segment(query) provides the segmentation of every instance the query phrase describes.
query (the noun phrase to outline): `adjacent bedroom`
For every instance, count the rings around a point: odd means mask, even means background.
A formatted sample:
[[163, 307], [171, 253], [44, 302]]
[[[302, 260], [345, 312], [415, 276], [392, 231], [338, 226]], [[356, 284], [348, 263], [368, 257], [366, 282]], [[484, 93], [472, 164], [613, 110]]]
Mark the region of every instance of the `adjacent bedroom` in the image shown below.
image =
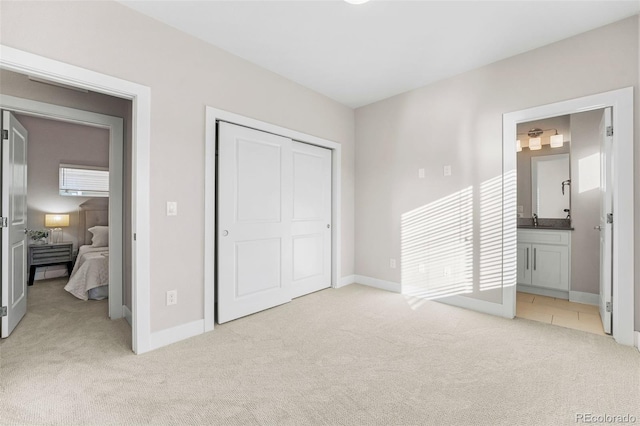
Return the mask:
[[[109, 275], [109, 135], [108, 129], [14, 113], [15, 118], [28, 132], [27, 163], [27, 214], [29, 303], [27, 309], [30, 316], [44, 322], [54, 319], [58, 321], [90, 321], [94, 318], [108, 317]], [[73, 312], [72, 316], [63, 314]]]

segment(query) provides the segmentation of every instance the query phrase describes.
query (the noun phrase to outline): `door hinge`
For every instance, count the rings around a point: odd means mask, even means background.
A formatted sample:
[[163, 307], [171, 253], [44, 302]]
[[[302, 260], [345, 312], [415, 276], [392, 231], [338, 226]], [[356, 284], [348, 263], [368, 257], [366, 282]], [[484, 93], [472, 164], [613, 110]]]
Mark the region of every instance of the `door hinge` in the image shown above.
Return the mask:
[[8, 131], [9, 130], [3, 129], [2, 132], [2, 136], [3, 140], [5, 140], [9, 138]]
[[614, 214], [610, 213], [608, 214], [607, 215], [607, 220], [606, 218], [607, 223], [612, 224], [613, 222], [613, 215]]
[[612, 312], [612, 302], [606, 302], [606, 312]]
[[137, 238], [137, 234], [135, 232], [133, 235], [133, 239], [135, 242]]
[[8, 227], [8, 218], [6, 217], [1, 217], [0, 220], [0, 228], [4, 228]]
[[606, 131], [606, 136], [610, 137], [613, 136], [613, 127], [611, 126], [607, 126]]
[[7, 308], [6, 306], [2, 306], [0, 309], [0, 317], [4, 317], [7, 316]]

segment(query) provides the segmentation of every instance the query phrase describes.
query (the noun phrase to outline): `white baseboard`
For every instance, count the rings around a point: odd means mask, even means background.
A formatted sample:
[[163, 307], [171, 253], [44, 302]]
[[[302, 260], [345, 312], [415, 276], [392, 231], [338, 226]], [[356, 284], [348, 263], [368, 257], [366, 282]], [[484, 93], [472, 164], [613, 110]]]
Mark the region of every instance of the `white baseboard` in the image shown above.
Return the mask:
[[599, 294], [585, 293], [587, 292], [569, 291], [569, 301], [573, 302], [592, 305], [599, 306]]
[[400, 283], [382, 280], [365, 276], [359, 275], [354, 275], [355, 283], [364, 285], [380, 289], [397, 293], [401, 293], [401, 287]]
[[568, 291], [549, 289], [521, 284], [517, 284], [517, 291], [522, 291], [522, 292], [544, 296], [569, 300], [570, 296]]
[[149, 350], [154, 350], [167, 345], [199, 335], [204, 333], [204, 319], [195, 321], [160, 331], [151, 333], [150, 340]]
[[334, 288], [340, 288], [354, 283], [355, 281], [355, 275], [350, 275], [340, 278], [338, 285]]
[[640, 331], [636, 331], [634, 332], [635, 336], [635, 345], [639, 352], [640, 352]]
[[437, 299], [433, 299], [433, 301], [474, 311], [497, 316], [505, 317], [503, 304], [494, 303], [464, 296], [457, 295]]
[[127, 322], [131, 327], [132, 324], [132, 313], [130, 309], [125, 305], [123, 305], [123, 311], [124, 317]]

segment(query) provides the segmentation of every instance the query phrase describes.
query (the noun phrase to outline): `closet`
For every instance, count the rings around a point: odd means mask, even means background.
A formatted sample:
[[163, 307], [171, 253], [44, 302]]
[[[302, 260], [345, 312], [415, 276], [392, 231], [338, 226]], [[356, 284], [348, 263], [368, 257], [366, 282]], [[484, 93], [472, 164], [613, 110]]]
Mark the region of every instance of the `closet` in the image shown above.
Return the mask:
[[300, 142], [281, 136], [225, 122], [219, 122], [218, 126], [217, 257], [217, 314], [219, 324], [288, 302], [296, 297], [330, 287], [331, 281], [331, 150]]

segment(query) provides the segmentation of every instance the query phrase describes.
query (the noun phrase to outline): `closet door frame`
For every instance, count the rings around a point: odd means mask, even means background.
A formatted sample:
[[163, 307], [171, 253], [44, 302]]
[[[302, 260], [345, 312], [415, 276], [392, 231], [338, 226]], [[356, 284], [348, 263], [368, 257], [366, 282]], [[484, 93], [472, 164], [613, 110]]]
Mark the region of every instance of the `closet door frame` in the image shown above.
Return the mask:
[[339, 288], [341, 263], [341, 144], [300, 132], [226, 111], [206, 106], [205, 133], [205, 212], [204, 235], [204, 318], [205, 332], [213, 330], [215, 321], [215, 261], [217, 254], [215, 248], [216, 235], [215, 231], [216, 223], [216, 188], [217, 184], [216, 155], [217, 123], [221, 121], [243, 126], [289, 138], [295, 141], [323, 147], [331, 150], [332, 170], [332, 217], [331, 288]]

